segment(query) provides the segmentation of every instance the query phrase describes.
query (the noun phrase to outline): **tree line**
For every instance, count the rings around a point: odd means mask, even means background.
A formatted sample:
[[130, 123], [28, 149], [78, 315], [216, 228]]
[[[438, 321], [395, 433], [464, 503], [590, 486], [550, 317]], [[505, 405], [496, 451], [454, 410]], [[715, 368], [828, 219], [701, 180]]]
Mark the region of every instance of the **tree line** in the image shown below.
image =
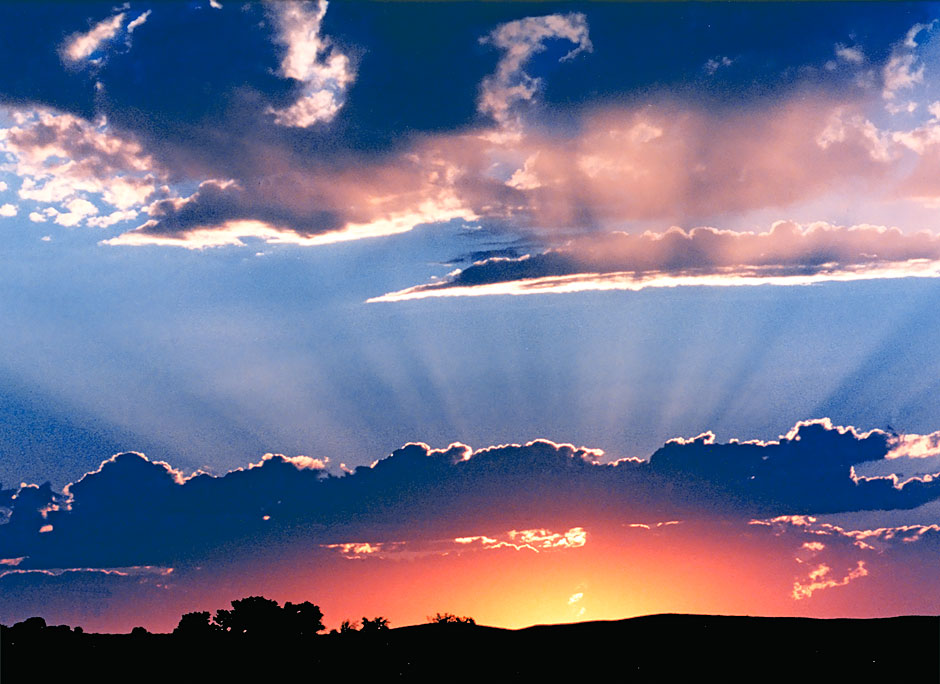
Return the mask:
[[[233, 600], [230, 608], [217, 609], [213, 615], [210, 611], [196, 611], [183, 614], [171, 634], [189, 639], [218, 635], [226, 635], [273, 638], [303, 638], [315, 636], [326, 629], [323, 623], [323, 614], [319, 606], [309, 601], [298, 603], [287, 602], [282, 606], [275, 600], [260, 596], [250, 596], [245, 598]], [[389, 629], [389, 620], [381, 615], [370, 618], [364, 616], [359, 620], [344, 620], [338, 629], [331, 629], [329, 634], [377, 634]], [[74, 631], [66, 626], [49, 627], [42, 617], [33, 617], [9, 627], [2, 627], [9, 638], [24, 637], [41, 631]], [[477, 623], [472, 617], [440, 612], [426, 618], [429, 623], [443, 625], [462, 625], [473, 626]], [[132, 636], [150, 634], [144, 627], [136, 627], [131, 632]], [[82, 627], [75, 627], [74, 633], [83, 634]]]

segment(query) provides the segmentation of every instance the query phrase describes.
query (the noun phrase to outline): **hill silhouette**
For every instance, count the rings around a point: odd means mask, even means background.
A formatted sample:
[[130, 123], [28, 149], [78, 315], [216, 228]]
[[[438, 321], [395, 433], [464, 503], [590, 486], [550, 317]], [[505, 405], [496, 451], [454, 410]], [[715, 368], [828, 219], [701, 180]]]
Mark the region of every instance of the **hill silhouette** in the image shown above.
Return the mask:
[[[138, 627], [129, 634], [92, 634], [65, 626], [48, 626], [38, 617], [1, 629], [0, 678], [4, 684], [65, 679], [112, 682], [212, 681], [216, 682], [313, 681], [329, 678], [416, 681], [510, 681], [594, 677], [629, 682], [695, 681], [713, 676], [724, 682], [793, 679], [801, 681], [896, 681], [906, 676], [918, 681], [940, 681], [940, 617], [924, 616], [866, 619], [772, 618], [666, 614], [611, 621], [536, 626], [513, 630], [475, 625], [472, 619], [439, 614], [428, 624], [389, 629], [385, 618], [363, 618], [361, 625], [346, 620], [342, 629], [322, 635], [318, 608], [312, 604], [285, 605], [278, 616], [276, 603], [257, 596], [233, 603], [233, 609], [216, 611], [221, 620], [240, 625], [227, 631], [206, 613], [188, 613], [173, 634], [152, 634]], [[240, 607], [252, 610], [274, 630], [253, 630], [233, 617]], [[285, 628], [282, 618], [293, 622], [295, 630]]]

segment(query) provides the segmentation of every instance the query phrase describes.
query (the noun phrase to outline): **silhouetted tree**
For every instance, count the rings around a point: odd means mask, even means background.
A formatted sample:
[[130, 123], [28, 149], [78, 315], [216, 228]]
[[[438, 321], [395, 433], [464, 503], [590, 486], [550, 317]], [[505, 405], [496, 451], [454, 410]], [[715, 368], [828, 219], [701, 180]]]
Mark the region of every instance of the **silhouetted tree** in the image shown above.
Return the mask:
[[195, 637], [211, 633], [220, 631], [219, 627], [210, 621], [210, 615], [209, 611], [200, 611], [187, 613], [183, 615], [173, 633], [179, 635]]
[[340, 626], [339, 633], [344, 634], [356, 631], [359, 629], [359, 625], [358, 621], [354, 622], [348, 619], [344, 619]]
[[233, 634], [257, 636], [286, 636], [309, 637], [324, 629], [322, 621], [323, 615], [319, 607], [307, 601], [297, 604], [287, 602], [282, 609], [276, 601], [259, 596], [253, 596], [232, 601], [232, 609], [221, 609], [217, 611], [213, 621], [221, 631]]
[[18, 633], [26, 633], [31, 634], [45, 629], [47, 625], [43, 617], [30, 617], [23, 621], [14, 624], [12, 629]]
[[142, 626], [135, 626], [131, 631], [131, 636], [139, 637], [144, 636], [150, 634], [148, 630]]
[[365, 617], [362, 618], [362, 627], [361, 631], [364, 633], [373, 633], [390, 629], [388, 626], [389, 622], [385, 617], [377, 616], [371, 620]]
[[216, 612], [214, 621], [222, 630], [231, 634], [270, 635], [279, 632], [283, 624], [283, 611], [276, 601], [260, 596], [251, 596], [246, 598], [233, 600], [231, 610], [221, 609]]
[[304, 601], [300, 604], [286, 603], [283, 609], [285, 628], [289, 634], [301, 637], [313, 636], [325, 628], [322, 621], [323, 615], [319, 607], [308, 601]]

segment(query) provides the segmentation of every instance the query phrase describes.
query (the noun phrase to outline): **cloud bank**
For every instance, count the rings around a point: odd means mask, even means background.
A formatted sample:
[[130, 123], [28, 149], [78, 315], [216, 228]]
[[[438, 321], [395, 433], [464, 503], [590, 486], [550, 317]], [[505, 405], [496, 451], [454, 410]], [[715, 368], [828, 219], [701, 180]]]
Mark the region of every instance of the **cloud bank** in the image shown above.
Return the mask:
[[676, 227], [662, 233], [647, 232], [637, 235], [619, 232], [572, 238], [565, 246], [532, 256], [526, 255], [518, 258], [496, 257], [482, 260], [441, 280], [374, 298], [370, 302], [395, 301], [430, 297], [582, 291], [587, 290], [627, 290], [684, 285], [707, 285], [806, 284], [825, 281], [907, 277], [937, 277], [940, 273], [940, 235], [925, 231], [906, 235], [896, 228], [866, 225], [846, 227], [820, 223], [804, 226], [781, 220], [763, 233], [697, 228], [688, 232]]
[[[91, 88], [90, 111], [70, 111], [51, 94], [15, 95], [7, 104], [12, 122], [0, 136], [26, 215], [72, 227], [118, 228], [102, 241], [109, 245], [171, 245], [193, 249], [244, 244], [249, 239], [309, 246], [406, 232], [421, 224], [458, 220], [537, 237], [560, 249], [536, 260], [557, 260], [575, 250], [563, 244], [572, 231], [612, 232], [640, 222], [696, 226], [711, 218], [791, 205], [820, 197], [864, 194], [929, 204], [937, 197], [935, 118], [897, 131], [874, 123], [871, 108], [919, 86], [927, 67], [924, 50], [934, 24], [920, 21], [892, 44], [879, 74], [865, 82], [862, 72], [874, 67], [860, 45], [835, 44], [840, 68], [859, 72], [852, 88], [826, 89], [814, 85], [767, 100], [749, 100], [733, 108], [716, 106], [657, 87], [630, 98], [599, 100], [575, 107], [535, 105], [550, 97], [548, 71], [562, 75], [589, 61], [598, 62], [588, 14], [558, 13], [519, 18], [479, 28], [468, 45], [490, 60], [488, 68], [460, 74], [473, 106], [460, 125], [404, 133], [381, 145], [362, 143], [358, 120], [369, 107], [359, 77], [371, 78], [370, 46], [334, 36], [345, 24], [330, 22], [332, 8], [322, 0], [207, 10], [162, 6], [135, 16], [125, 11], [85, 20], [88, 28], [63, 30], [68, 38], [57, 47], [66, 63], [95, 63], [82, 77], [66, 69], [61, 77]], [[584, 288], [584, 272], [565, 265], [538, 277], [579, 276], [568, 288]], [[219, 33], [228, 39], [208, 56], [198, 48], [202, 36]], [[744, 68], [745, 56], [712, 57], [724, 72]], [[159, 38], [177, 34], [181, 50], [170, 59]], [[392, 87], [388, 96], [406, 109], [417, 105]], [[622, 281], [611, 264], [603, 264], [608, 281]], [[104, 51], [123, 34], [124, 48]]]
[[[375, 464], [338, 478], [328, 474], [323, 462], [305, 457], [266, 456], [258, 464], [217, 477], [199, 473], [186, 477], [165, 463], [155, 463], [136, 453], [118, 454], [59, 494], [46, 485], [3, 490], [0, 506], [8, 512], [0, 530], [0, 556], [18, 569], [161, 566], [191, 563], [218, 550], [287, 542], [312, 546], [396, 542], [405, 539], [453, 539], [458, 543], [539, 548], [577, 545], [584, 521], [718, 517], [744, 518], [913, 508], [940, 498], [940, 483], [932, 477], [857, 476], [854, 466], [899, 458], [893, 448], [913, 443], [877, 430], [866, 433], [820, 421], [801, 422], [778, 441], [716, 443], [712, 434], [670, 441], [646, 461], [599, 462], [602, 452], [539, 440], [528, 444], [491, 447], [475, 451], [459, 443], [439, 451], [422, 444], [409, 444]], [[514, 529], [500, 541], [493, 535]]]

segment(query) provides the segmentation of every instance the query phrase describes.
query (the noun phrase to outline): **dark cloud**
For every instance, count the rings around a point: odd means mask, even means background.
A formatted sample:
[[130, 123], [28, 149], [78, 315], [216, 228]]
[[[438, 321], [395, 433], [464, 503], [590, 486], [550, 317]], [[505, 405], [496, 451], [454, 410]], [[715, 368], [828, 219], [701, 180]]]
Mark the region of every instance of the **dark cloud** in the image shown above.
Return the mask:
[[134, 232], [154, 236], [185, 237], [186, 233], [197, 228], [216, 228], [237, 220], [256, 220], [301, 235], [310, 235], [339, 229], [344, 225], [336, 213], [331, 211], [318, 211], [314, 206], [304, 212], [262, 201], [258, 194], [233, 183], [205, 181], [191, 197], [183, 199], [168, 198], [154, 202], [149, 209], [151, 219]]
[[629, 234], [620, 232], [571, 238], [565, 246], [534, 255], [513, 257], [494, 256], [473, 264], [442, 280], [375, 298], [379, 301], [457, 294], [471, 294], [481, 286], [503, 285], [491, 292], [537, 292], [579, 287], [583, 289], [636, 289], [653, 284], [673, 284], [683, 279], [711, 284], [734, 284], [736, 278], [755, 282], [785, 282], [789, 279], [837, 279], [912, 275], [935, 276], [940, 258], [940, 237], [927, 231], [908, 235], [895, 228], [868, 225], [844, 227], [821, 223], [804, 226], [782, 220], [763, 233], [697, 228], [687, 232], [676, 227], [660, 233]]
[[863, 434], [830, 426], [827, 422], [802, 423], [778, 442], [715, 444], [710, 436], [668, 442], [646, 462], [632, 460], [603, 464], [596, 461], [600, 453], [545, 441], [488, 448], [474, 452], [460, 444], [441, 451], [410, 443], [387, 458], [344, 477], [327, 476], [322, 463], [305, 457], [266, 456], [259, 464], [217, 478], [203, 473], [186, 479], [166, 465], [133, 453], [117, 455], [58, 495], [47, 486], [21, 488], [8, 504], [13, 513], [0, 529], [0, 558], [24, 558], [17, 568], [118, 567], [187, 563], [219, 551], [284, 543], [316, 545], [362, 539], [377, 541], [411, 538], [449, 538], [479, 534], [480, 529], [572, 528], [586, 521], [715, 516], [739, 518], [917, 507], [940, 496], [939, 482], [919, 478], [900, 485], [890, 478], [852, 479], [852, 465], [884, 459], [891, 437], [880, 431]]

